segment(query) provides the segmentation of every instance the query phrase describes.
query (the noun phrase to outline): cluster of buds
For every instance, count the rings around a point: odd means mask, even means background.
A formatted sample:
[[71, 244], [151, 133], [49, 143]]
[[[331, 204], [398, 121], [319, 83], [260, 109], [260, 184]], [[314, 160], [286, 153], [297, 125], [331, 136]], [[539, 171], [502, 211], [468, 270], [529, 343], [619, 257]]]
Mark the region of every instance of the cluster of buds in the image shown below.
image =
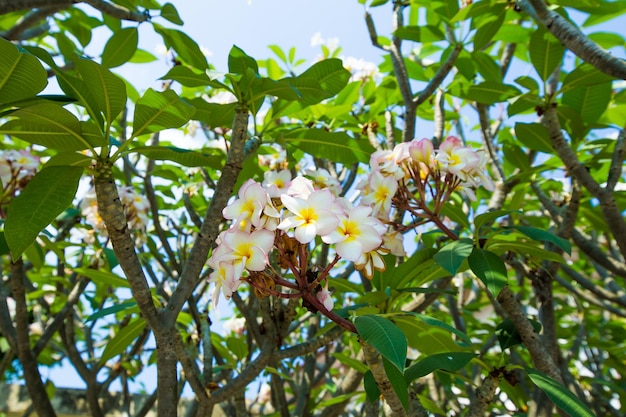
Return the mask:
[[36, 173], [40, 163], [39, 157], [35, 156], [26, 150], [4, 150], [0, 152], [0, 187], [2, 191], [0, 199], [0, 205], [8, 204], [8, 200], [15, 195], [16, 191], [23, 189], [28, 182]]
[[[132, 186], [125, 186], [118, 189], [119, 196], [125, 212], [129, 229], [139, 231], [141, 236], [145, 232], [149, 219], [148, 213], [149, 207], [147, 199], [143, 196], [137, 193]], [[80, 204], [81, 213], [89, 224], [102, 236], [107, 236], [105, 225], [103, 220], [99, 213], [95, 190], [96, 189], [92, 189], [85, 194]]]
[[494, 190], [494, 184], [487, 172], [485, 153], [463, 145], [458, 138], [449, 135], [436, 150], [429, 139], [415, 140], [399, 144], [392, 150], [378, 151], [371, 155], [370, 164], [371, 172], [366, 180], [358, 186], [362, 192], [361, 203], [372, 206], [374, 215], [387, 224], [391, 223], [392, 207], [401, 212], [409, 212], [414, 218], [421, 219], [425, 222], [435, 220], [441, 209], [455, 191], [463, 194], [471, 200], [477, 198], [472, 190], [482, 184], [488, 190]]
[[[232, 221], [230, 228], [220, 234], [217, 246], [207, 263], [213, 270], [209, 279], [216, 284], [212, 301], [217, 304], [220, 291], [228, 299], [244, 280], [248, 282], [258, 295], [274, 295], [286, 298], [303, 298], [303, 304], [310, 308], [328, 313], [333, 307], [333, 301], [328, 290], [329, 271], [342, 259], [353, 262], [360, 269], [372, 275], [374, 269], [383, 270], [385, 266], [380, 255], [383, 250], [383, 237], [388, 227], [373, 216], [371, 207], [353, 205], [349, 200], [335, 194], [339, 188], [327, 172], [309, 172], [314, 180], [299, 176], [293, 179], [288, 170], [277, 172], [268, 171], [262, 184], [250, 179], [240, 187], [237, 198], [223, 210], [223, 216]], [[310, 266], [310, 248], [318, 239], [334, 248], [335, 256], [326, 266], [317, 268]], [[270, 255], [274, 250], [277, 258], [275, 263], [270, 262]], [[293, 275], [293, 281], [284, 278], [285, 275]], [[279, 287], [284, 288], [290, 292], [280, 292]]]

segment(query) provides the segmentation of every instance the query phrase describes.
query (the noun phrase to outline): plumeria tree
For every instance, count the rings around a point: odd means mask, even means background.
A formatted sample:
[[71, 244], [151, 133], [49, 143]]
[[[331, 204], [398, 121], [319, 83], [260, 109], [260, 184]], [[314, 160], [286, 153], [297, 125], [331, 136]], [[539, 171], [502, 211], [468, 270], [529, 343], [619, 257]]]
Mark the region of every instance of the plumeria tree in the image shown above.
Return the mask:
[[[214, 68], [185, 29], [175, 5], [152, 0], [0, 1], [0, 165], [1, 195], [0, 368], [4, 381], [24, 383], [38, 416], [55, 416], [54, 383], [44, 378], [45, 367], [72, 366], [83, 381], [90, 415], [103, 416], [110, 411], [110, 388], [119, 387], [129, 397], [135, 380], [156, 371], [156, 382], [142, 406], [124, 411], [140, 417], [156, 406], [159, 416], [191, 415], [370, 416], [449, 416], [519, 415], [622, 416], [626, 399], [624, 352], [626, 225], [623, 199], [626, 110], [626, 39], [610, 25], [626, 12], [623, 1], [480, 0], [475, 2], [362, 0], [364, 16], [346, 18], [352, 24], [363, 24], [370, 36], [362, 41], [381, 52], [377, 64], [342, 55], [338, 47], [320, 39], [321, 59], [307, 64], [296, 58], [297, 50], [271, 46], [266, 59], [255, 59], [235, 45], [229, 52], [227, 68]], [[120, 66], [138, 65], [155, 58], [140, 46], [138, 24], [151, 25], [173, 56], [171, 68], [152, 77], [163, 81], [162, 88], [140, 91], [116, 72]], [[384, 7], [394, 19], [392, 33], [379, 33], [370, 11]], [[90, 54], [93, 29], [110, 33], [100, 52]], [[182, 136], [195, 137], [197, 146], [180, 146]], [[182, 397], [191, 397], [188, 409], [181, 410]]]

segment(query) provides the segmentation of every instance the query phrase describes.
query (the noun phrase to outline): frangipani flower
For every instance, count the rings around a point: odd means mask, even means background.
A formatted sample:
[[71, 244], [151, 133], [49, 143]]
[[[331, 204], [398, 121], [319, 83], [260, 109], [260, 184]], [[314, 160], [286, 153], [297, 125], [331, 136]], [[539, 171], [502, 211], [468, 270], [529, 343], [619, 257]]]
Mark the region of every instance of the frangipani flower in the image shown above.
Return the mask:
[[267, 193], [263, 187], [255, 181], [250, 179], [240, 187], [238, 194], [238, 199], [231, 204], [224, 208], [223, 213], [224, 218], [234, 220], [233, 226], [238, 227], [245, 231], [250, 231], [252, 226], [258, 227], [259, 225], [262, 212], [267, 202]]
[[392, 200], [398, 189], [398, 182], [391, 176], [385, 176], [376, 170], [369, 175], [365, 194], [361, 199], [361, 204], [372, 207], [372, 215], [381, 218], [388, 218], [390, 213]]
[[380, 223], [378, 220], [370, 216], [372, 209], [366, 206], [356, 206], [350, 210], [347, 214], [339, 217], [339, 222], [337, 228], [331, 233], [322, 237], [323, 241], [330, 244], [335, 244], [335, 249], [338, 255], [345, 259], [355, 262], [365, 253], [369, 252], [378, 248], [382, 243], [382, 238], [381, 233], [376, 229]]
[[247, 269], [251, 271], [264, 271], [267, 260], [267, 256], [273, 246], [274, 238], [274, 233], [268, 230], [260, 229], [249, 233], [236, 229], [231, 229], [222, 236], [223, 241], [222, 244], [229, 250], [219, 255], [218, 262], [225, 261], [237, 264], [241, 264], [242, 269]]
[[327, 189], [312, 192], [306, 199], [287, 195], [282, 195], [281, 200], [290, 213], [278, 226], [279, 229], [284, 230], [295, 228], [295, 237], [301, 243], [305, 244], [310, 242], [314, 239], [316, 235], [324, 236], [333, 231], [339, 222], [338, 216], [329, 209], [333, 204], [334, 195]]

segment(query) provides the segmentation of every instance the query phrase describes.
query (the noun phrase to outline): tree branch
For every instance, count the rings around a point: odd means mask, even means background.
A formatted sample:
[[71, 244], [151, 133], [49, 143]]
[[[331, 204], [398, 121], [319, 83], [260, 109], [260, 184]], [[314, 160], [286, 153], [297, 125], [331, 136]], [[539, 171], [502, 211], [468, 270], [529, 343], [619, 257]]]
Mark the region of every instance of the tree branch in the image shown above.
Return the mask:
[[543, 0], [517, 0], [517, 4], [522, 10], [544, 26], [566, 47], [576, 54], [581, 59], [589, 63], [599, 70], [614, 77], [626, 80], [626, 62], [612, 55], [590, 40], [584, 33], [565, 18], [554, 11], [549, 9]]
[[246, 106], [240, 105], [235, 111], [232, 128], [232, 134], [227, 159], [208, 208], [199, 234], [195, 242], [184, 268], [177, 286], [166, 308], [164, 318], [167, 323], [174, 323], [178, 314], [196, 286], [201, 272], [205, 264], [210, 249], [215, 245], [215, 241], [219, 232], [219, 227], [223, 220], [222, 212], [233, 192], [239, 173], [242, 169], [244, 158], [244, 147], [247, 136], [247, 131], [249, 112]]
[[539, 336], [535, 331], [531, 323], [523, 312], [522, 307], [511, 290], [509, 286], [505, 286], [497, 296], [497, 300], [505, 311], [513, 323], [521, 338], [523, 343], [528, 350], [535, 366], [539, 371], [543, 372], [555, 380], [562, 384], [563, 382], [560, 371], [549, 352], [544, 345]]

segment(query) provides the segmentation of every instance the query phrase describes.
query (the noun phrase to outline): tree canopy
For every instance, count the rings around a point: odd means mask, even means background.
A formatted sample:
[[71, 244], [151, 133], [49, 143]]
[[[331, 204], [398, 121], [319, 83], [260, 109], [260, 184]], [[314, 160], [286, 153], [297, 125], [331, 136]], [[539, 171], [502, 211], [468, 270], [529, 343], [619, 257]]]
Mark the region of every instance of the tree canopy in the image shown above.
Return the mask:
[[[322, 44], [320, 60], [304, 62], [296, 49], [269, 45], [267, 57], [255, 57], [233, 44], [224, 69], [210, 65], [197, 40], [188, 35], [175, 4], [148, 0], [0, 0], [0, 263], [0, 374], [4, 381], [25, 383], [37, 416], [54, 416], [54, 385], [41, 370], [63, 363], [74, 368], [83, 382], [91, 416], [105, 416], [107, 391], [117, 385], [128, 396], [130, 382], [156, 369], [156, 385], [143, 407], [126, 412], [143, 417], [155, 403], [160, 416], [178, 416], [182, 392], [191, 392], [193, 407], [185, 413], [206, 417], [217, 407], [228, 415], [323, 416], [623, 416], [625, 412], [626, 224], [623, 164], [626, 153], [626, 39], [618, 28], [626, 9], [625, 0], [435, 0], [362, 0], [363, 18], [345, 24], [366, 26], [370, 38], [362, 41], [380, 52], [380, 63], [344, 58], [341, 49]], [[118, 70], [156, 59], [141, 46], [139, 25], [150, 25], [172, 55], [171, 68], [150, 78], [163, 81], [160, 89], [139, 87], [121, 77]], [[394, 19], [391, 33], [379, 33], [371, 10], [385, 7]], [[94, 29], [109, 36], [96, 56], [92, 53]], [[231, 318], [215, 323], [217, 308]]]

